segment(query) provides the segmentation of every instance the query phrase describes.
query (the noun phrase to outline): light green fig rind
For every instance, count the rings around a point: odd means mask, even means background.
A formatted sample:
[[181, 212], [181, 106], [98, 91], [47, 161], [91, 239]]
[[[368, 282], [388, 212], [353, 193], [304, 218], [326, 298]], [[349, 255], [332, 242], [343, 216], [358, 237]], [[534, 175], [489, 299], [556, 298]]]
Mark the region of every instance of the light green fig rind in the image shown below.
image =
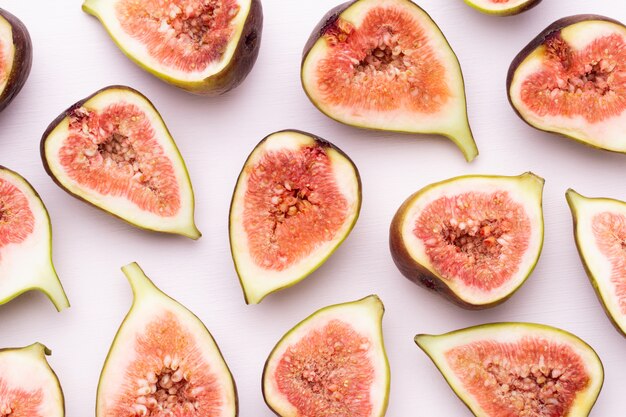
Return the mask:
[[472, 0], [464, 0], [467, 5], [480, 12], [486, 14], [495, 16], [499, 16], [503, 17], [516, 15], [531, 9], [538, 5], [543, 0], [527, 0], [522, 3], [512, 7], [506, 8], [491, 8], [481, 7], [479, 4]]

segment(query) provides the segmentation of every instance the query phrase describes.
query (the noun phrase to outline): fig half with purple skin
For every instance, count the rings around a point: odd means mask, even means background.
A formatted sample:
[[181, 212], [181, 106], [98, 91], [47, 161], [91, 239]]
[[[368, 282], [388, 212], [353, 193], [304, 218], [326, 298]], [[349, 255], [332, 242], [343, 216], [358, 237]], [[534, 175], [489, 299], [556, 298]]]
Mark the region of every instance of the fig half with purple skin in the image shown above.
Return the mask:
[[500, 16], [509, 16], [519, 14], [532, 8], [538, 5], [543, 0], [465, 0], [466, 4], [479, 11], [486, 14]]
[[259, 0], [84, 0], [83, 10], [99, 19], [113, 40], [125, 55], [146, 71], [167, 82], [192, 93], [202, 95], [220, 95], [238, 86], [247, 76], [256, 62], [260, 46], [263, 22], [262, 6]]
[[263, 395], [268, 406], [280, 417], [334, 416], [369, 417], [384, 417], [387, 408], [390, 385], [390, 372], [383, 339], [382, 326], [384, 307], [378, 296], [372, 295], [360, 300], [327, 307], [317, 311], [292, 329], [278, 342], [266, 362], [263, 374]]
[[16, 17], [0, 7], [0, 112], [16, 97], [23, 87], [30, 73], [32, 62], [32, 45], [29, 33], [24, 24]]
[[626, 153], [626, 27], [618, 21], [597, 15], [577, 15], [558, 20], [543, 31], [522, 50], [513, 61], [508, 72], [507, 87], [509, 100], [518, 115], [528, 124], [538, 129], [559, 134], [594, 147], [616, 152]]
[[327, 116], [342, 123], [363, 128], [410, 133], [433, 133], [448, 137], [459, 147], [468, 161], [476, 158], [478, 151], [468, 122], [463, 78], [458, 60], [438, 26], [425, 11], [409, 0], [355, 0], [343, 4], [329, 11], [314, 30], [305, 47], [301, 72], [302, 85], [311, 102]]
[[542, 195], [544, 180], [530, 172], [515, 177], [495, 176], [461, 176], [430, 185], [409, 197], [397, 211], [390, 228], [390, 249], [395, 264], [403, 274], [412, 281], [443, 296], [464, 308], [477, 309], [492, 307], [505, 301], [524, 283], [534, 269], [540, 255], [543, 243], [543, 228]]
[[179, 234], [196, 240], [202, 235], [195, 225], [194, 216], [195, 207], [193, 190], [184, 161], [160, 114], [148, 99], [136, 90], [123, 86], [109, 86], [76, 103], [66, 110], [51, 123], [41, 139], [41, 154], [45, 169], [54, 181], [68, 193], [140, 228], [161, 232]]
[[567, 201], [572, 212], [576, 244], [587, 274], [606, 313], [619, 332], [626, 337], [626, 202], [605, 198], [589, 198], [581, 195], [571, 189], [566, 192]]
[[432, 360], [455, 393], [476, 417], [526, 416], [541, 417], [587, 417], [594, 405], [603, 385], [604, 373], [600, 359], [591, 347], [575, 335], [553, 327], [528, 323], [494, 323], [467, 328], [441, 335], [416, 335], [415, 342]]

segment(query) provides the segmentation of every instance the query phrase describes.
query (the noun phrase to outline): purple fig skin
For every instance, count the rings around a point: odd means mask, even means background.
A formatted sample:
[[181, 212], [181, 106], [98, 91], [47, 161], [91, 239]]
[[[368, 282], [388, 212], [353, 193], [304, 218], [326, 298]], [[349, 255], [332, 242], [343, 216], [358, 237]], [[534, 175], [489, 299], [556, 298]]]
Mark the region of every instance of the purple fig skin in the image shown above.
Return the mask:
[[301, 65], [303, 65], [305, 59], [314, 45], [326, 32], [329, 27], [332, 27], [340, 16], [346, 9], [359, 0], [352, 0], [341, 4], [333, 8], [324, 15], [313, 30], [304, 47], [302, 57]]
[[0, 8], [0, 16], [10, 24], [12, 32], [14, 47], [14, 53], [13, 64], [4, 90], [0, 92], [0, 112], [6, 108], [22, 89], [30, 73], [32, 65], [32, 42], [28, 31], [25, 25], [16, 17], [4, 9]]

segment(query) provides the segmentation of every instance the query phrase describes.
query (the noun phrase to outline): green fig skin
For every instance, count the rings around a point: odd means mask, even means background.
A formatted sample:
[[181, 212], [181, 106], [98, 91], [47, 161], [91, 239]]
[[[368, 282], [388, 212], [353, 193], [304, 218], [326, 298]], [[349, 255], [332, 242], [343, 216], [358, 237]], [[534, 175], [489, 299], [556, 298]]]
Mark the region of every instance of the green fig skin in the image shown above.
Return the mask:
[[529, 10], [539, 5], [542, 0], [529, 0], [513, 8], [504, 10], [495, 10], [484, 8], [482, 8], [470, 0], [464, 0], [467, 5], [480, 12], [488, 15], [504, 17], [517, 15]]

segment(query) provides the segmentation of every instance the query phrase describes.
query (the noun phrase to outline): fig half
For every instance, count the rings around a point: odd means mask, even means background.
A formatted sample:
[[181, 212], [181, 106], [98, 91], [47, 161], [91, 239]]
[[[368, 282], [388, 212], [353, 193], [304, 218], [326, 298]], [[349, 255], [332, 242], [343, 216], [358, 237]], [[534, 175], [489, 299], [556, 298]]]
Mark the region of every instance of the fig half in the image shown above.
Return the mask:
[[154, 231], [179, 234], [197, 240], [201, 235], [194, 223], [194, 194], [184, 161], [161, 116], [148, 99], [136, 90], [123, 86], [109, 86], [74, 104], [52, 122], [42, 137], [41, 154], [45, 169], [54, 181], [68, 193], [138, 227]]
[[439, 28], [426, 12], [409, 0], [355, 0], [343, 4], [328, 12], [314, 30], [305, 47], [301, 73], [302, 86], [312, 103], [327, 116], [342, 123], [364, 128], [412, 133], [432, 133], [444, 135], [455, 142], [469, 162], [479, 154], [468, 123], [463, 77], [458, 60]]
[[573, 216], [575, 240], [582, 261], [591, 283], [608, 316], [617, 329], [626, 337], [626, 202], [605, 198], [587, 198], [570, 189], [565, 193]]
[[557, 133], [594, 147], [626, 154], [626, 27], [619, 22], [602, 16], [592, 15], [577, 15], [558, 20], [543, 31], [522, 50], [513, 61], [508, 72], [507, 88], [509, 100], [516, 112], [526, 123], [540, 130]]
[[235, 417], [237, 413], [237, 394], [234, 381], [218, 347], [211, 335], [204, 325], [193, 313], [158, 289], [135, 262], [122, 268], [131, 285], [134, 296], [133, 304], [117, 333], [108, 355], [99, 381], [96, 406], [96, 417], [147, 416], [198, 416]]
[[543, 0], [465, 0], [466, 4], [479, 11], [486, 14], [500, 16], [509, 16], [518, 14], [528, 10], [538, 5]]
[[83, 10], [99, 19], [113, 40], [125, 55], [146, 71], [167, 82], [195, 94], [204, 95], [220, 95], [236, 87], [247, 77], [257, 59], [261, 40], [263, 17], [261, 0], [204, 0], [200, 1], [184, 0], [84, 0]]
[[0, 112], [16, 97], [23, 87], [30, 73], [32, 62], [32, 45], [30, 36], [28, 31], [24, 24], [16, 17], [0, 7]]
[[247, 303], [256, 304], [269, 294], [297, 283], [317, 269], [339, 246], [346, 238], [356, 223], [361, 208], [361, 184], [358, 170], [349, 157], [329, 142], [313, 135], [301, 131], [287, 130], [270, 134], [257, 145], [246, 161], [238, 179], [231, 204], [229, 224], [231, 252]]
[[602, 363], [593, 349], [581, 339], [565, 331], [544, 325], [525, 323], [495, 323], [463, 329], [442, 335], [416, 335], [415, 342], [432, 360], [456, 394], [472, 412], [477, 417], [529, 416], [538, 417], [586, 417], [595, 403], [603, 384], [604, 374]]
[[374, 417], [384, 417], [387, 408], [390, 384], [390, 371], [383, 340], [382, 325], [384, 307], [378, 296], [372, 295], [361, 300], [327, 307], [317, 311], [292, 329], [278, 342], [266, 362], [263, 374], [263, 395], [268, 406], [280, 417], [329, 416]]
[[543, 230], [542, 195], [544, 180], [530, 172], [516, 177], [492, 176], [461, 176], [430, 185], [409, 197], [397, 211], [390, 228], [390, 248], [395, 264], [404, 275], [412, 281], [443, 296], [464, 308], [477, 309], [492, 307], [505, 301], [524, 283], [533, 270], [540, 255], [543, 243]]

